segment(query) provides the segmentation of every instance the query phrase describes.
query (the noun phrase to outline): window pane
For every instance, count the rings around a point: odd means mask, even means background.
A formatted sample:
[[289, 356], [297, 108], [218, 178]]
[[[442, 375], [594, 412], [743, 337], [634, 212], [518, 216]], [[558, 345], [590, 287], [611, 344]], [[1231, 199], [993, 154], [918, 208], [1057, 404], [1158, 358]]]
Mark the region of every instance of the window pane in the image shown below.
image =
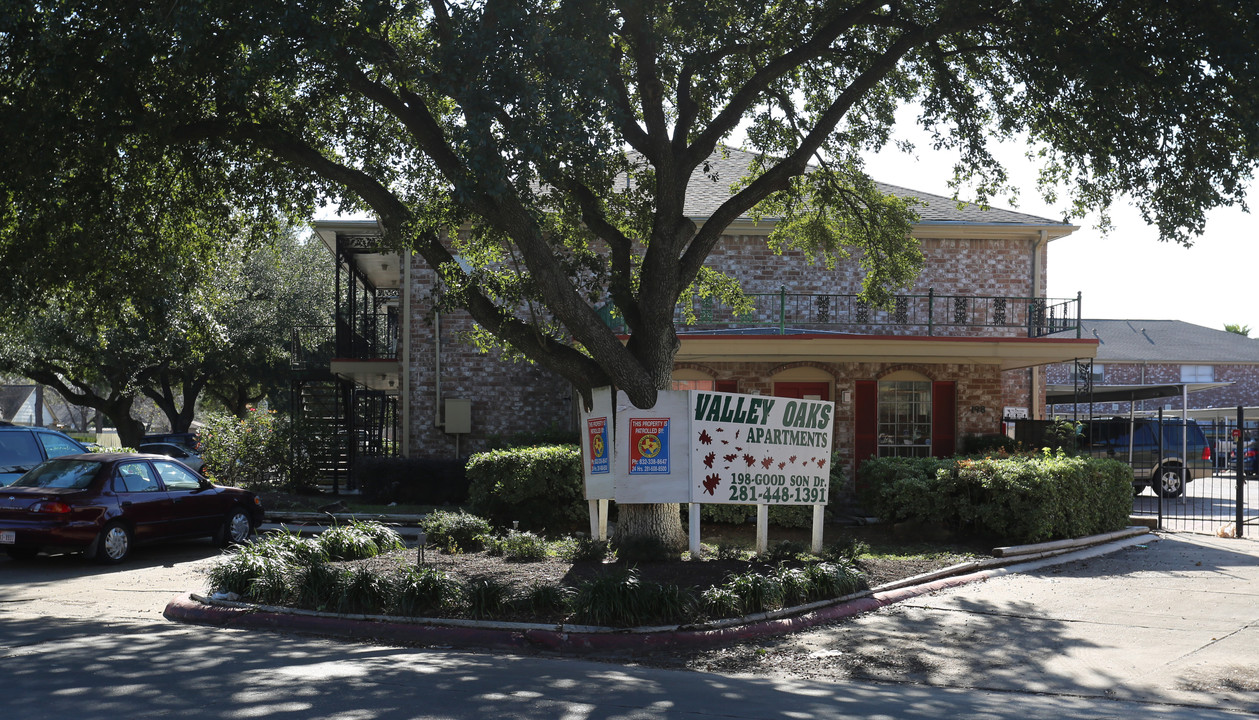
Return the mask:
[[164, 483], [168, 489], [198, 489], [201, 485], [199, 479], [188, 470], [172, 462], [159, 462], [154, 463]]
[[924, 381], [889, 381], [878, 383], [878, 433], [879, 457], [926, 457], [930, 455], [931, 399], [931, 383]]

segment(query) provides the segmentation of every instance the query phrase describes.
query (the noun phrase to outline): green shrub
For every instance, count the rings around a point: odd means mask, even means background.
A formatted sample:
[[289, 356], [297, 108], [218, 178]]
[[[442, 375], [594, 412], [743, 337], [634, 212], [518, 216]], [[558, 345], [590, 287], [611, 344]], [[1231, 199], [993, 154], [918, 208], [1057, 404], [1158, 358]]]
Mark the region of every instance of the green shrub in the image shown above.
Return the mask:
[[785, 540], [770, 544], [766, 552], [760, 558], [766, 562], [775, 563], [794, 560], [801, 556], [808, 556], [811, 551], [811, 546], [807, 543], [801, 541]]
[[599, 561], [606, 559], [610, 550], [610, 543], [606, 540], [598, 540], [588, 537], [567, 537], [555, 543], [559, 557], [568, 562]]
[[466, 470], [469, 481], [469, 506], [472, 511], [486, 517], [496, 527], [509, 527], [516, 521], [521, 529], [558, 532], [581, 528], [588, 518], [581, 467], [581, 455], [579, 445], [518, 448], [481, 453], [470, 457]]
[[377, 569], [364, 565], [360, 565], [349, 572], [341, 586], [341, 593], [338, 605], [338, 612], [358, 614], [382, 614], [393, 601], [396, 591], [394, 577], [388, 573], [381, 573]]
[[446, 573], [437, 569], [408, 567], [401, 574], [394, 584], [397, 596], [393, 609], [394, 613], [406, 616], [420, 616], [434, 612], [446, 612], [459, 608], [463, 601], [463, 590], [460, 584]]
[[580, 583], [571, 603], [575, 620], [582, 623], [618, 627], [631, 627], [653, 623], [672, 623], [681, 622], [688, 618], [691, 601], [689, 595], [676, 586], [641, 581], [637, 571], [631, 569], [619, 574], [602, 576]]
[[343, 588], [348, 579], [348, 572], [321, 561], [316, 561], [309, 564], [299, 565], [293, 570], [293, 587], [294, 601], [297, 607], [319, 611], [331, 610], [337, 607], [343, 594]]
[[887, 521], [913, 521], [940, 524], [968, 536], [991, 537], [1025, 543], [1095, 534], [1124, 528], [1131, 509], [1131, 477], [1127, 466], [1116, 461], [1074, 456], [1046, 450], [1039, 454], [994, 458], [917, 459], [882, 458], [865, 462], [860, 470], [866, 508]]
[[508, 560], [518, 561], [539, 560], [546, 558], [548, 554], [548, 544], [545, 538], [527, 531], [509, 531], [507, 535], [499, 541], [502, 555]]
[[428, 514], [421, 523], [427, 543], [445, 549], [452, 547], [467, 551], [478, 551], [484, 547], [485, 540], [493, 532], [490, 523], [484, 518], [467, 513], [462, 511], [436, 511]]
[[849, 535], [843, 535], [823, 548], [822, 557], [827, 560], [836, 562], [851, 563], [861, 556], [869, 552], [870, 548], [867, 543]]
[[782, 606], [783, 597], [782, 586], [776, 578], [764, 575], [752, 570], [729, 577], [724, 584], [738, 598], [741, 615], [768, 611]]
[[466, 608], [470, 616], [477, 619], [493, 618], [503, 615], [510, 605], [511, 589], [509, 585], [497, 579], [490, 577], [476, 577], [470, 579], [464, 584], [463, 593]]
[[330, 528], [318, 536], [318, 541], [331, 560], [353, 560], [374, 557], [382, 552], [375, 540], [373, 533], [368, 531], [362, 523], [351, 523]]
[[888, 457], [865, 460], [859, 468], [857, 485], [858, 499], [866, 511], [887, 522], [900, 522], [908, 520], [928, 520], [932, 518], [939, 504], [936, 479], [939, 474], [951, 470], [953, 459]]
[[552, 584], [533, 583], [527, 590], [523, 599], [524, 604], [535, 614], [544, 614], [564, 611], [569, 608], [574, 592], [571, 588]]
[[280, 468], [288, 456], [287, 438], [276, 430], [277, 421], [274, 412], [249, 407], [243, 419], [224, 413], [209, 413], [204, 420], [205, 424], [198, 434], [198, 446], [205, 462], [203, 470], [220, 483], [258, 490], [272, 490], [285, 484]]
[[708, 588], [702, 591], [699, 600], [699, 610], [706, 618], [726, 618], [735, 617], [740, 614], [741, 602], [737, 594], [730, 587], [722, 585]]
[[803, 569], [789, 567], [785, 565], [781, 565], [772, 571], [771, 576], [779, 585], [783, 606], [801, 605], [809, 599], [811, 587], [809, 580]]
[[253, 544], [258, 552], [266, 552], [287, 557], [289, 562], [304, 563], [323, 561], [329, 560], [328, 553], [318, 539], [303, 536], [297, 532], [285, 528], [264, 535]]
[[278, 568], [286, 568], [292, 559], [284, 553], [275, 553], [274, 548], [263, 543], [255, 543], [237, 546], [219, 558], [207, 571], [209, 585], [212, 592], [229, 592], [244, 596], [249, 595], [253, 582], [264, 574], [273, 572]]
[[866, 588], [866, 581], [862, 573], [848, 563], [837, 563], [823, 562], [821, 563], [811, 563], [805, 566], [802, 571], [807, 584], [807, 600], [814, 601], [842, 597]]
[[259, 567], [260, 571], [249, 584], [247, 596], [255, 602], [266, 605], [284, 605], [290, 598], [293, 592], [291, 577], [292, 566], [276, 558], [276, 561], [264, 563]]

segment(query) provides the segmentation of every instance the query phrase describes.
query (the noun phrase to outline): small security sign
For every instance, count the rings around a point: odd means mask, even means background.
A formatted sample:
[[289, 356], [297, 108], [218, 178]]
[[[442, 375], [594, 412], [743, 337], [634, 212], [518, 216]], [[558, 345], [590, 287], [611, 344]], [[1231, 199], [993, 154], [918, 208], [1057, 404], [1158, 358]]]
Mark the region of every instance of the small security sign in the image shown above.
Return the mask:
[[666, 474], [670, 473], [669, 464], [669, 418], [631, 418], [629, 430], [629, 474]]
[[608, 425], [606, 417], [587, 419], [590, 470], [590, 474], [605, 474], [610, 472], [610, 456], [608, 440]]
[[1241, 430], [1236, 428], [1232, 430], [1232, 437], [1235, 441], [1241, 437]]

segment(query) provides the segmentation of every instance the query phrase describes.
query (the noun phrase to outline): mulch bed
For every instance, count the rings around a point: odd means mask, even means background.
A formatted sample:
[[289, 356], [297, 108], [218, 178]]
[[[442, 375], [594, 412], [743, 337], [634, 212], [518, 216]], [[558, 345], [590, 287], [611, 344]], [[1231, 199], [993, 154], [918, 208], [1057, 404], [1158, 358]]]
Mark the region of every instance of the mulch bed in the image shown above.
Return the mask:
[[[586, 561], [570, 562], [557, 558], [528, 561], [514, 561], [482, 552], [445, 553], [430, 547], [421, 552], [414, 548], [348, 564], [370, 564], [383, 570], [418, 564], [437, 569], [461, 580], [488, 578], [506, 584], [521, 594], [536, 585], [557, 585], [576, 587], [584, 581], [600, 576], [620, 574], [632, 568], [642, 581], [693, 589], [697, 592], [722, 583], [731, 575], [749, 571], [767, 571], [775, 566], [771, 563], [748, 560], [706, 558], [698, 561], [642, 562], [630, 564], [619, 561]], [[931, 552], [922, 556], [884, 555], [864, 556], [856, 563], [870, 587], [918, 575], [986, 555], [987, 549], [946, 543], [925, 544], [918, 538], [892, 537], [890, 527], [864, 531], [885, 546], [891, 539], [903, 549], [905, 544]], [[711, 526], [706, 534], [705, 543], [754, 546], [754, 529], [748, 526]], [[521, 610], [499, 619], [550, 623], [565, 621], [563, 616], [540, 617]], [[785, 540], [807, 541], [809, 531], [773, 529], [771, 544]], [[861, 533], [861, 529], [835, 528], [835, 535]]]

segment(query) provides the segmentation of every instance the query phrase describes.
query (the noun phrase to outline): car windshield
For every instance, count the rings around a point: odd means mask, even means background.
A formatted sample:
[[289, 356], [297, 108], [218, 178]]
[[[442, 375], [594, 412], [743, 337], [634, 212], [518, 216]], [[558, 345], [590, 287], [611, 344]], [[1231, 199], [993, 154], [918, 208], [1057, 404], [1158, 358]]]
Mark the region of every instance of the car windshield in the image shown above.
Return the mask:
[[31, 487], [81, 489], [86, 488], [101, 467], [101, 463], [97, 461], [77, 460], [59, 460], [45, 462], [27, 473], [11, 484], [11, 487]]

